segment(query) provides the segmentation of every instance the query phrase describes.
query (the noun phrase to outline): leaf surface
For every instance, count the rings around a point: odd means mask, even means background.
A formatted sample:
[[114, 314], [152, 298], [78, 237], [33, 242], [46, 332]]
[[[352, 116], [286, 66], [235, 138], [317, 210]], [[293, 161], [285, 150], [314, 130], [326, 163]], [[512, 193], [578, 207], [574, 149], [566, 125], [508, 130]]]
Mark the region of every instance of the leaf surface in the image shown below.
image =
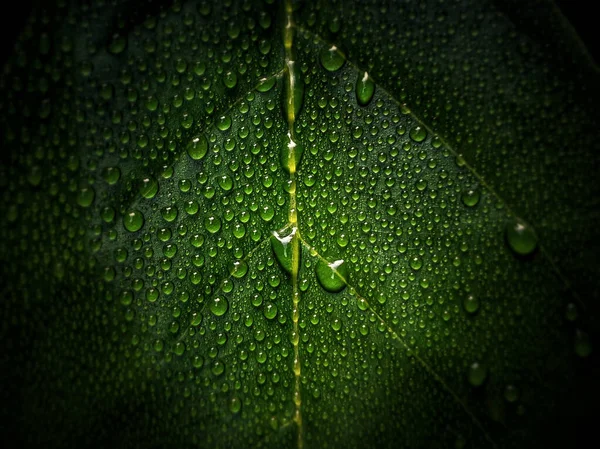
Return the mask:
[[450, 2], [287, 2], [237, 1], [136, 5], [132, 2], [75, 7], [42, 5], [32, 17], [3, 73], [1, 104], [4, 148], [2, 171], [2, 335], [8, 349], [2, 363], [8, 381], [19, 385], [4, 398], [19, 411], [10, 432], [25, 445], [147, 447], [519, 447], [541, 439], [545, 411], [555, 410], [581, 369], [590, 370], [597, 278], [597, 185], [597, 68], [551, 4], [536, 1], [515, 11], [512, 4], [463, 0]]

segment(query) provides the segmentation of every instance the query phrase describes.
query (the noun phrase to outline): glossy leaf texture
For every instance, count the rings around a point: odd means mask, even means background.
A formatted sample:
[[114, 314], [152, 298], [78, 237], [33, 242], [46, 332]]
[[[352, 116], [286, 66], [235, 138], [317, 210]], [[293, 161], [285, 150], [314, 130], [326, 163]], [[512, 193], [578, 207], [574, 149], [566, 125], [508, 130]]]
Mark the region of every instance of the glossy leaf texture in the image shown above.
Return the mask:
[[[558, 434], [546, 430], [571, 402], [576, 386], [594, 373], [598, 275], [598, 185], [598, 69], [556, 7], [549, 2], [437, 1], [227, 1], [219, 2], [109, 2], [40, 4], [31, 17], [2, 73], [0, 105], [3, 146], [0, 207], [2, 380], [6, 438], [23, 447], [212, 447], [216, 448], [525, 447]], [[571, 439], [569, 420], [563, 433]]]

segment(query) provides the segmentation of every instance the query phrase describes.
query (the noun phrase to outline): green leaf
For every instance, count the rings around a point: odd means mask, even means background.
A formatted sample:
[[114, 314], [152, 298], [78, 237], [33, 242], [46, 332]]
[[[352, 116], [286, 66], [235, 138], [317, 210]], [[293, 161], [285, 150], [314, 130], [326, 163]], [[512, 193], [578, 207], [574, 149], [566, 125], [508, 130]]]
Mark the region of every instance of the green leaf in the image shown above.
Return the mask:
[[313, 448], [370, 447], [524, 447], [536, 443], [573, 442], [578, 406], [591, 409], [594, 388], [593, 341], [597, 332], [598, 248], [598, 69], [556, 7], [547, 1], [362, 2], [223, 1], [173, 3], [168, 6], [131, 2], [96, 3], [81, 6], [40, 4], [29, 20], [2, 74], [1, 257], [1, 315], [2, 359], [4, 412], [0, 418], [8, 439], [22, 446]]

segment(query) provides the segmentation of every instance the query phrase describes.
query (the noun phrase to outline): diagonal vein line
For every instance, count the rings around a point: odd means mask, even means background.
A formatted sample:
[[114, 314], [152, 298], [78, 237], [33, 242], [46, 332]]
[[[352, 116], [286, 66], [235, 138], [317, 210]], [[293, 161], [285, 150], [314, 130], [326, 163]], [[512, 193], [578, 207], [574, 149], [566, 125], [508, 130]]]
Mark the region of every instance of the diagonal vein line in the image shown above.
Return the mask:
[[410, 347], [374, 308], [370, 304], [367, 299], [360, 294], [335, 268], [331, 266], [329, 261], [322, 256], [316, 249], [299, 235], [300, 242], [315, 256], [324, 263], [328, 264], [333, 273], [338, 277], [348, 286], [351, 294], [356, 297], [358, 301], [366, 305], [369, 311], [373, 313], [380, 322], [384, 324], [388, 332], [399, 342], [402, 347], [419, 362], [422, 366], [453, 398], [463, 409], [483, 434], [486, 439], [491, 443], [493, 447], [497, 446], [482, 424], [467, 405], [432, 366], [412, 349]]
[[[391, 99], [403, 110], [407, 111], [412, 118], [421, 126], [427, 130], [429, 134], [437, 136], [454, 157], [458, 158], [467, 169], [479, 182], [484, 188], [488, 191], [499, 201], [504, 204], [505, 208], [508, 213], [516, 218], [529, 223], [536, 229], [535, 223], [522, 219], [512, 208], [496, 191], [493, 187], [485, 181], [484, 177], [477, 172], [474, 167], [467, 162], [447, 141], [443, 136], [437, 133], [417, 115], [413, 111], [406, 103], [398, 101], [389, 91], [369, 75], [375, 84], [380, 88], [383, 93]], [[573, 295], [584, 311], [587, 310], [585, 303], [572, 284], [563, 274], [559, 268], [548, 250], [538, 241], [539, 249], [544, 258], [550, 265], [555, 273], [567, 289], [571, 291]], [[312, 38], [329, 47], [336, 46], [323, 38], [314, 32], [295, 24], [296, 29], [307, 36]], [[367, 72], [350, 60], [338, 49], [336, 51], [345, 58], [349, 65], [359, 72]]]

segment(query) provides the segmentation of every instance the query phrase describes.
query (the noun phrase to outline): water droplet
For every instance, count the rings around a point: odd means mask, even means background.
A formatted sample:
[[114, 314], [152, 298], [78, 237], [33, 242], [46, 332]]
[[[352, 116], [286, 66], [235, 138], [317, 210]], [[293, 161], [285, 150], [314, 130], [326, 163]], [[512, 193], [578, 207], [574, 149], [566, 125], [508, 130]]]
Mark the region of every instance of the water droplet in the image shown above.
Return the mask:
[[260, 216], [264, 221], [268, 222], [272, 220], [275, 214], [275, 211], [273, 207], [268, 205], [264, 205], [260, 210]]
[[474, 314], [479, 310], [480, 304], [478, 297], [475, 296], [471, 294], [468, 294], [463, 301], [463, 306], [465, 310], [467, 313]]
[[103, 177], [106, 182], [110, 185], [113, 185], [117, 183], [120, 178], [121, 173], [119, 168], [117, 167], [107, 167], [103, 172]]
[[359, 105], [364, 106], [368, 104], [371, 100], [374, 94], [375, 89], [375, 85], [374, 81], [370, 78], [367, 72], [364, 72], [364, 74], [362, 77], [358, 77], [355, 90], [357, 99]]
[[506, 239], [512, 251], [519, 255], [528, 255], [534, 252], [537, 247], [537, 237], [534, 230], [530, 225], [519, 219], [513, 218], [506, 224]]
[[231, 127], [232, 121], [231, 117], [224, 115], [225, 116], [220, 116], [217, 121], [217, 126], [219, 130], [224, 131], [228, 130]]
[[174, 221], [177, 217], [178, 213], [178, 209], [174, 206], [167, 206], [161, 210], [161, 214], [164, 220], [168, 222], [170, 222]]
[[410, 265], [413, 270], [420, 270], [422, 266], [422, 260], [417, 256], [415, 256], [410, 259]]
[[574, 346], [575, 352], [578, 356], [583, 358], [587, 357], [591, 354], [592, 350], [592, 344], [590, 340], [589, 335], [585, 332], [581, 330], [577, 329], [575, 335]]
[[208, 149], [208, 142], [204, 134], [194, 138], [187, 146], [187, 152], [190, 157], [195, 160], [199, 160], [203, 158], [206, 154]]
[[136, 210], [131, 210], [126, 213], [123, 219], [123, 224], [126, 230], [130, 232], [135, 232], [142, 228], [144, 221], [144, 216], [140, 211]]
[[226, 191], [230, 191], [233, 187], [233, 179], [228, 175], [224, 175], [219, 178], [218, 183], [221, 188]]
[[335, 45], [327, 49], [323, 49], [320, 54], [320, 61], [324, 68], [329, 71], [335, 71], [341, 68], [344, 64], [345, 58]]
[[505, 387], [504, 392], [504, 397], [507, 402], [513, 403], [517, 401], [519, 397], [519, 390], [513, 385], [510, 384]]
[[283, 235], [276, 231], [273, 232], [270, 238], [272, 249], [278, 262], [285, 271], [291, 274], [292, 268], [292, 239], [296, 238], [296, 234], [297, 228], [294, 227], [288, 235]]
[[218, 232], [221, 228], [221, 221], [218, 217], [212, 216], [206, 218], [204, 223], [206, 228], [210, 233], [214, 234]]
[[269, 78], [264, 78], [260, 80], [260, 84], [257, 87], [257, 91], [262, 92], [267, 92], [272, 89], [276, 82], [276, 77], [271, 77]]
[[280, 149], [280, 162], [284, 169], [289, 173], [295, 172], [302, 156], [303, 152], [303, 146], [298, 141], [294, 140], [290, 132], [288, 132], [287, 135], [282, 137], [282, 141]]
[[487, 368], [478, 362], [473, 362], [469, 368], [468, 373], [468, 380], [471, 385], [475, 386], [479, 386], [483, 384], [486, 379], [487, 375]]
[[223, 82], [226, 87], [230, 89], [236, 86], [237, 82], [237, 76], [235, 72], [233, 71], [229, 71], [224, 75]]
[[210, 307], [211, 312], [216, 316], [221, 316], [225, 314], [227, 312], [228, 308], [228, 304], [227, 300], [223, 297], [216, 297], [211, 300]]
[[315, 267], [317, 278], [321, 286], [326, 290], [330, 292], [340, 292], [346, 287], [346, 283], [349, 279], [348, 263], [343, 259], [329, 255], [324, 258], [328, 261], [320, 259], [319, 260]]
[[89, 207], [93, 202], [95, 197], [95, 193], [94, 189], [90, 186], [83, 186], [79, 191], [77, 197], [77, 203], [82, 207]]
[[480, 199], [480, 194], [478, 190], [474, 189], [467, 189], [469, 190], [465, 190], [462, 194], [461, 197], [463, 204], [469, 207], [473, 207], [477, 205]]
[[427, 136], [427, 134], [426, 129], [420, 126], [415, 126], [417, 127], [412, 128], [409, 134], [410, 137], [413, 141], [418, 142], [422, 142]]
[[236, 413], [236, 414], [240, 412], [242, 405], [242, 403], [240, 399], [236, 397], [233, 397], [230, 401], [229, 405], [229, 409], [232, 413]]
[[278, 310], [276, 305], [272, 303], [268, 303], [263, 310], [263, 312], [264, 316], [268, 319], [274, 319], [277, 315], [277, 310]]
[[122, 53], [125, 49], [126, 48], [127, 40], [122, 36], [118, 34], [113, 35], [113, 36], [108, 48], [109, 52], [115, 55]]
[[245, 261], [241, 260], [237, 260], [230, 263], [229, 269], [230, 273], [233, 277], [234, 277], [239, 279], [244, 277], [248, 271], [248, 265]]
[[140, 188], [140, 193], [145, 199], [150, 199], [154, 197], [158, 191], [159, 185], [157, 180], [154, 177], [150, 176], [142, 179], [142, 184]]

